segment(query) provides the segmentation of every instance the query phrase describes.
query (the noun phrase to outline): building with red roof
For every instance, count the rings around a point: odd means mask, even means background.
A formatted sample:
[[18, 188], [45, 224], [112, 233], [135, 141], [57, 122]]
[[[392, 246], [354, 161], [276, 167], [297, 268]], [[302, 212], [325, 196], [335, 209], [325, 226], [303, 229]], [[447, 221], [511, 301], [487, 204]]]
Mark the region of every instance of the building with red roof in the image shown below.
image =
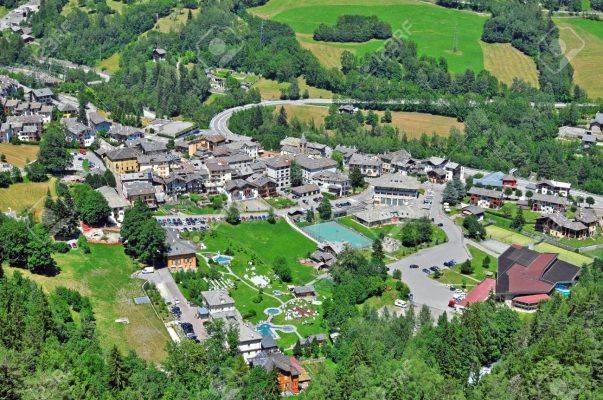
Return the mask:
[[512, 245], [498, 258], [498, 274], [496, 280], [496, 297], [501, 300], [514, 300], [519, 297], [517, 304], [526, 304], [530, 307], [536, 307], [540, 301], [545, 300], [557, 285], [571, 285], [575, 282], [579, 274], [579, 267], [558, 259], [557, 253], [540, 253], [525, 247], [517, 245]]
[[476, 303], [486, 301], [495, 290], [496, 279], [491, 278], [486, 278], [470, 291], [464, 299], [459, 302], [458, 306], [462, 307], [466, 307], [472, 303]]

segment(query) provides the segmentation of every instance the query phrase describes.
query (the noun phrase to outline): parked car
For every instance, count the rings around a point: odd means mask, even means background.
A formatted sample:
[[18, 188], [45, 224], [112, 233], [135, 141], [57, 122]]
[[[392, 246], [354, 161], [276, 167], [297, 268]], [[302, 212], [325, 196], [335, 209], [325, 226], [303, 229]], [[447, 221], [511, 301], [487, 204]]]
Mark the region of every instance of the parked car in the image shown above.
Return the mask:
[[406, 308], [408, 305], [408, 303], [404, 300], [400, 299], [396, 299], [394, 303], [395, 306], [402, 308]]
[[443, 222], [442, 224], [441, 222], [437, 224], [438, 227], [442, 227], [443, 226]]
[[451, 260], [444, 262], [444, 265], [448, 267], [452, 267], [457, 264], [456, 263], [454, 260]]
[[411, 264], [410, 267], [412, 269], [417, 269], [420, 267], [416, 264]]
[[431, 269], [430, 270], [434, 272], [439, 271], [439, 267], [437, 266], [433, 266], [429, 268]]
[[432, 274], [432, 271], [428, 270], [430, 269], [424, 268], [423, 267], [422, 272], [423, 272], [429, 275]]

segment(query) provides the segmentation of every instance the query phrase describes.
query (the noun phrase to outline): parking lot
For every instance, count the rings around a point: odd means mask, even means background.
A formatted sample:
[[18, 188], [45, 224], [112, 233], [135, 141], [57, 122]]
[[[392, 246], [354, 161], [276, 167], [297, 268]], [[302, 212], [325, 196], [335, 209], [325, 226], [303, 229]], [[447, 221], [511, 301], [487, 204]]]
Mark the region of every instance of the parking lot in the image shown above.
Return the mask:
[[[164, 216], [157, 216], [155, 217], [161, 226], [166, 229], [172, 229], [185, 232], [190, 231], [206, 230], [209, 223], [216, 222], [221, 222], [225, 220], [225, 216], [221, 215], [193, 215], [189, 216], [183, 215], [168, 215]], [[240, 217], [242, 221], [260, 221], [268, 219], [268, 214], [242, 214]]]

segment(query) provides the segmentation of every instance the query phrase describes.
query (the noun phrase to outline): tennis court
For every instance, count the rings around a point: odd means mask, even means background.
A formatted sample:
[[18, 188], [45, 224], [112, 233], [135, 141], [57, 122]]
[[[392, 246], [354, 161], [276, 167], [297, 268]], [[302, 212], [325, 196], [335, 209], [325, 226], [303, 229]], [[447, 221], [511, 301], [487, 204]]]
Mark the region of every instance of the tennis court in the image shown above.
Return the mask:
[[351, 247], [358, 248], [363, 248], [371, 246], [372, 242], [371, 240], [357, 232], [334, 221], [327, 222], [309, 226], [302, 228], [308, 234], [319, 241], [324, 242], [339, 242], [348, 243]]

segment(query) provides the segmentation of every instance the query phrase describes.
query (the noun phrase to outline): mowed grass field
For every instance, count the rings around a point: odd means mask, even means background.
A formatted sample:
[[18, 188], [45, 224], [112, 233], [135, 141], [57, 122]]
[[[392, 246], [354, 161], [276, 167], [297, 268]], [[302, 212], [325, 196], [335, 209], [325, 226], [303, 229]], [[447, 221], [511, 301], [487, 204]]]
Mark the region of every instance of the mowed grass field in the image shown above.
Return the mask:
[[[400, 130], [401, 134], [406, 133], [409, 138], [418, 138], [424, 133], [428, 135], [435, 133], [441, 136], [447, 136], [452, 128], [456, 128], [463, 132], [464, 124], [459, 122], [454, 118], [423, 113], [394, 111], [392, 113], [392, 125]], [[289, 120], [296, 118], [302, 122], [308, 122], [313, 121], [317, 126], [324, 123], [324, 119], [328, 114], [328, 107], [307, 105], [300, 106], [294, 105], [284, 105]], [[378, 111], [377, 113], [381, 119], [384, 112]], [[277, 106], [274, 111], [277, 113], [281, 106]]]
[[28, 211], [33, 213], [35, 218], [39, 219], [43, 209], [45, 198], [49, 190], [53, 198], [55, 195], [55, 177], [46, 182], [26, 182], [13, 184], [8, 188], [4, 188], [0, 189], [0, 211], [4, 212], [10, 210], [14, 211], [18, 214], [24, 211]]
[[313, 33], [320, 23], [334, 24], [339, 16], [345, 14], [376, 15], [384, 21], [390, 23], [396, 36], [417, 42], [419, 54], [447, 58], [451, 72], [461, 72], [468, 68], [478, 71], [484, 69], [484, 59], [480, 41], [484, 23], [487, 17], [476, 13], [444, 8], [430, 3], [411, 0], [354, 0], [350, 1], [336, 0], [271, 0], [265, 5], [250, 10], [253, 14], [285, 23], [291, 26], [297, 34], [301, 44], [313, 52], [327, 66], [338, 66], [339, 56], [343, 50], [348, 50], [360, 55], [383, 47], [384, 40], [373, 40], [363, 43], [338, 43], [316, 42], [311, 38]]
[[[134, 262], [124, 254], [123, 246], [115, 246], [91, 244], [91, 254], [84, 254], [78, 250], [72, 250], [68, 253], [54, 255], [61, 270], [60, 274], [54, 277], [48, 277], [31, 274], [27, 271], [19, 269], [21, 273], [40, 284], [48, 292], [61, 285], [73, 289], [90, 298], [94, 311], [101, 343], [106, 347], [115, 345], [122, 351], [134, 350], [144, 359], [157, 363], [163, 361], [166, 355], [165, 346], [169, 340], [166, 329], [149, 304], [135, 305], [132, 298], [145, 295], [141, 287], [142, 281], [130, 278], [130, 274], [136, 270]], [[129, 319], [129, 324], [119, 324], [114, 320], [125, 317]]]
[[[253, 84], [253, 87], [258, 89], [260, 92], [262, 100], [276, 100], [280, 98], [281, 88], [289, 88], [289, 83], [281, 83], [269, 79], [261, 78]], [[300, 89], [300, 94], [307, 90], [310, 98], [323, 98], [328, 99], [333, 98], [333, 93], [327, 90], [317, 88], [307, 85], [306, 81], [302, 78], [298, 78], [298, 81]]]
[[590, 98], [595, 99], [603, 99], [603, 79], [601, 79], [603, 68], [603, 22], [585, 19], [576, 17], [570, 18], [554, 18], [554, 22], [559, 28], [560, 36], [566, 49], [565, 53], [574, 69], [574, 82], [586, 90]]
[[37, 157], [39, 149], [39, 145], [13, 145], [9, 143], [0, 143], [0, 153], [5, 155], [8, 163], [21, 167], [25, 166], [27, 160], [34, 161]]
[[[536, 65], [533, 59], [515, 48], [511, 44], [505, 43], [490, 43], [480, 42], [484, 55], [484, 65], [485, 69], [492, 73], [498, 80], [509, 85], [512, 83], [515, 78], [521, 78], [527, 83], [534, 87], [539, 87], [538, 76]], [[500, 61], [505, 59], [505, 63]]]

